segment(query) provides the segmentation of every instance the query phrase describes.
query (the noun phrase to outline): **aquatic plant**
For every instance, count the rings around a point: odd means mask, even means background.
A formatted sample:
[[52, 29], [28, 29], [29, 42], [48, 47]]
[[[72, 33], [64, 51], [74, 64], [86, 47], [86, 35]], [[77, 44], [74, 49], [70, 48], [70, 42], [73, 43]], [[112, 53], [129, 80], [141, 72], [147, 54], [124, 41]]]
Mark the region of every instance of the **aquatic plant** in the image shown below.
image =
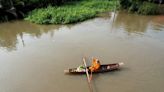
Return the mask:
[[42, 24], [65, 24], [77, 22], [83, 21], [87, 19], [95, 17], [97, 13], [102, 12], [108, 11], [113, 9], [114, 7], [114, 0], [111, 1], [107, 0], [102, 1], [94, 0], [84, 0], [80, 1], [72, 2], [67, 3], [62, 6], [50, 6], [46, 8], [36, 9], [29, 13], [27, 17], [24, 19], [35, 23]]
[[85, 19], [90, 18], [95, 16], [96, 12], [90, 9], [86, 8], [76, 7], [77, 8], [73, 7], [75, 8], [71, 7], [61, 7], [55, 8], [57, 7], [51, 7], [50, 5], [50, 7], [43, 9], [45, 8], [39, 9], [37, 9], [31, 12], [31, 13], [32, 14], [25, 19], [35, 23], [42, 24], [62, 24], [73, 23], [79, 21], [83, 21]]

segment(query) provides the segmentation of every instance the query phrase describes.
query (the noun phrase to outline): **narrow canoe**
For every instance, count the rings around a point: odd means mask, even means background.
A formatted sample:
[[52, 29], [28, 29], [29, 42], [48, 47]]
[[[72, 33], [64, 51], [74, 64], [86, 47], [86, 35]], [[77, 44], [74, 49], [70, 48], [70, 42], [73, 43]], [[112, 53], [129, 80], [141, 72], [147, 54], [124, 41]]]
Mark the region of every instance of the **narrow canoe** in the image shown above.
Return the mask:
[[[93, 72], [94, 73], [99, 73], [112, 71], [117, 70], [121, 67], [120, 66], [124, 65], [125, 64], [121, 62], [121, 63], [105, 64], [101, 65], [99, 69], [98, 70]], [[79, 71], [78, 68], [72, 68], [70, 69], [65, 70], [63, 71], [67, 74], [85, 74], [86, 73], [85, 70], [86, 69]], [[89, 68], [89, 67], [90, 66], [86, 67]], [[89, 73], [91, 72], [89, 71], [88, 71]], [[89, 69], [88, 68], [88, 70], [89, 70]]]

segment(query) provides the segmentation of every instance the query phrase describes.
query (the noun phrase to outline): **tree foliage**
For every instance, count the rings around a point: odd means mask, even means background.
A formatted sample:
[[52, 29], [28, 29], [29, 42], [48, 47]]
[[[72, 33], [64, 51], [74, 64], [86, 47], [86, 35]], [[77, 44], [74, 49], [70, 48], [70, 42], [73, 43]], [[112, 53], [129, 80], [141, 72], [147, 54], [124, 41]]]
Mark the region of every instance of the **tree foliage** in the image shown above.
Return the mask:
[[148, 15], [153, 15], [159, 13], [157, 12], [158, 10], [158, 5], [152, 2], [155, 0], [120, 0], [120, 4], [123, 9], [126, 9], [130, 12], [134, 12], [139, 14]]

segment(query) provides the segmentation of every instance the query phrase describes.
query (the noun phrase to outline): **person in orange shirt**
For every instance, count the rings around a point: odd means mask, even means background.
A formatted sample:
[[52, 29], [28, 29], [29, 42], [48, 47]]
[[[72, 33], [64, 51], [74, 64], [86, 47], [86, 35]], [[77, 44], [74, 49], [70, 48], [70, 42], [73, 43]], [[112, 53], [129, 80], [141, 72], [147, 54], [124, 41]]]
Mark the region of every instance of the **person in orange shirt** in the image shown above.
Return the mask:
[[100, 67], [100, 61], [98, 59], [94, 58], [92, 58], [92, 64], [89, 68], [90, 71], [93, 72], [99, 69]]
[[89, 69], [91, 73], [90, 78], [90, 82], [92, 79], [92, 72], [97, 71], [100, 67], [100, 61], [98, 59], [94, 58], [92, 58], [92, 64], [89, 68]]

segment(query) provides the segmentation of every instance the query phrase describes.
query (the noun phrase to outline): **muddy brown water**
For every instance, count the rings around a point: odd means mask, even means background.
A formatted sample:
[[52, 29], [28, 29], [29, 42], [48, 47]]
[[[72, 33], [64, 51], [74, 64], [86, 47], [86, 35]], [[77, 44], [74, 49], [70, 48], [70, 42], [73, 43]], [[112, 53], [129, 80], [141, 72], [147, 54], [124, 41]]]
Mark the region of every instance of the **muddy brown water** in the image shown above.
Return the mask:
[[82, 57], [86, 57], [89, 66], [91, 57], [96, 57], [100, 59], [101, 63], [105, 63], [124, 62], [126, 66], [123, 66], [121, 70], [117, 71], [100, 74], [94, 74], [93, 76], [92, 85], [94, 89], [94, 92], [164, 92], [164, 71], [163, 73], [164, 67], [164, 15], [152, 16], [143, 16], [131, 14], [121, 13], [117, 13], [115, 17], [112, 12], [102, 17], [95, 18], [87, 21], [76, 24], [70, 25], [38, 25], [26, 22], [27, 21], [16, 21], [5, 23], [0, 23], [0, 92], [89, 92], [89, 90], [85, 75], [65, 75], [62, 70], [73, 67], [77, 67], [78, 65], [82, 64]]

